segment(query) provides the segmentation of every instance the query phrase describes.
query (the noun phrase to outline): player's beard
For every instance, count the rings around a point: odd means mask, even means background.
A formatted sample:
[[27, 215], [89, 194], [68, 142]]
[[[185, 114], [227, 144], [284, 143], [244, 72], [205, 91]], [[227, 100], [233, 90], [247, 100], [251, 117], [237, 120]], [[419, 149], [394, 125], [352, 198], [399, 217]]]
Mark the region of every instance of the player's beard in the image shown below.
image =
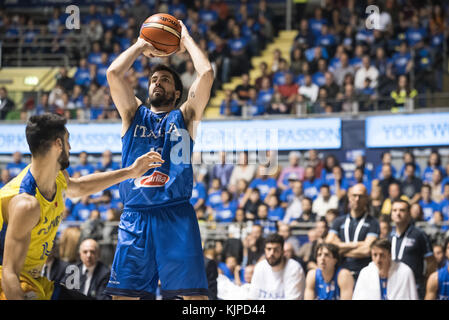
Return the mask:
[[158, 107], [172, 106], [174, 101], [175, 101], [175, 96], [174, 92], [168, 93], [163, 89], [162, 88], [163, 92], [164, 93], [157, 96], [154, 95], [154, 92], [150, 98], [150, 102], [151, 106]]
[[283, 256], [282, 255], [277, 259], [274, 257], [267, 258], [267, 260], [268, 264], [272, 267], [278, 266], [282, 261], [283, 260]]
[[64, 170], [68, 168], [70, 164], [69, 157], [66, 151], [66, 149], [64, 145], [61, 154], [58, 159], [58, 163], [60, 164], [60, 170]]

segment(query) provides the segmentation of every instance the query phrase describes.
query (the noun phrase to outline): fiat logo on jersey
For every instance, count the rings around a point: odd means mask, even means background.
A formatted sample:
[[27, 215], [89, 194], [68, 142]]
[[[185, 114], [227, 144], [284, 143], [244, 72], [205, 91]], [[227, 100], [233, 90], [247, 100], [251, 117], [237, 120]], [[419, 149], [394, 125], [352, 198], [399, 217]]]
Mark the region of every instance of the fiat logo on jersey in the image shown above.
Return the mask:
[[159, 187], [164, 185], [169, 181], [170, 177], [167, 175], [158, 171], [154, 171], [150, 176], [145, 176], [135, 179], [134, 182], [135, 186], [139, 188], [142, 187]]

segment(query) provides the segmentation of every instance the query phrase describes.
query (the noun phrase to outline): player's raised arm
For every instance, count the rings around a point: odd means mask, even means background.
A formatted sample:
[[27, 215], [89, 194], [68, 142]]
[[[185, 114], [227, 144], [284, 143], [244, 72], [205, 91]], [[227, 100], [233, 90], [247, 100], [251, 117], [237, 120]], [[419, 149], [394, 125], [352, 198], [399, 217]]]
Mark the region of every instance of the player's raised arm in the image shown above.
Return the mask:
[[107, 172], [95, 173], [77, 178], [70, 178], [66, 170], [64, 173], [67, 183], [67, 197], [72, 198], [81, 197], [87, 195], [93, 194], [106, 189], [113, 185], [121, 182], [127, 179], [137, 178], [143, 175], [144, 173], [153, 168], [160, 167], [163, 161], [159, 153], [151, 151], [136, 159], [136, 160], [130, 167]]
[[122, 53], [112, 62], [107, 71], [107, 80], [110, 88], [111, 96], [122, 120], [122, 137], [130, 125], [138, 107], [142, 102], [136, 97], [130, 84], [125, 77], [126, 72], [130, 69], [135, 60], [142, 54], [149, 56], [163, 54], [163, 53], [154, 48], [150, 43], [140, 38], [135, 43]]
[[184, 24], [179, 20], [182, 28], [180, 46], [182, 52], [186, 48], [192, 59], [194, 67], [197, 73], [197, 77], [193, 84], [191, 85], [186, 102], [180, 108], [183, 113], [184, 117], [187, 121], [187, 125], [190, 133], [193, 139], [193, 121], [200, 121], [204, 110], [209, 100], [214, 77], [213, 69], [208, 59], [203, 51], [198, 46], [188, 32], [188, 31]]
[[2, 279], [1, 286], [5, 295], [8, 300], [21, 300], [26, 298], [20, 283], [19, 276], [25, 261], [31, 239], [31, 230], [38, 224], [40, 217], [40, 207], [37, 199], [26, 194], [21, 194], [11, 199], [9, 205], [8, 226], [5, 238], [2, 271]]

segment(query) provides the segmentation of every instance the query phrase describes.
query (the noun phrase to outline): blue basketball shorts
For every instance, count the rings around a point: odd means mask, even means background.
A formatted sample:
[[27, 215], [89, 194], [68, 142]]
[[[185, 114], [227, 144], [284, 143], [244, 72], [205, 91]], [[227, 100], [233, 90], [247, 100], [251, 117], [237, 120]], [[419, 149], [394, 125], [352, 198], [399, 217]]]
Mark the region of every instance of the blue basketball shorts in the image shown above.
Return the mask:
[[151, 208], [146, 211], [124, 211], [121, 216], [118, 234], [118, 240], [110, 277], [105, 293], [110, 295], [147, 298], [151, 298], [155, 296], [159, 278], [161, 286], [161, 292], [164, 297], [177, 296], [208, 295], [208, 287], [204, 263], [204, 259], [199, 228], [195, 212], [191, 204], [188, 201], [156, 208]]

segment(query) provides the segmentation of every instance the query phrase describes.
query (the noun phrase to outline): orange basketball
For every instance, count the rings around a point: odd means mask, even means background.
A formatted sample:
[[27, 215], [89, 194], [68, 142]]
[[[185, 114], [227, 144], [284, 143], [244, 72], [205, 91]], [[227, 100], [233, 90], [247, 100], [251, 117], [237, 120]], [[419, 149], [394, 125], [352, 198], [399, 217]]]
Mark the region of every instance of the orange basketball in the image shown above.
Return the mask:
[[149, 42], [157, 49], [163, 51], [168, 54], [175, 52], [179, 47], [180, 40], [181, 34], [181, 26], [176, 18], [171, 15], [167, 14], [159, 13], [160, 14], [155, 14], [146, 19], [142, 25], [140, 31], [140, 37]]

